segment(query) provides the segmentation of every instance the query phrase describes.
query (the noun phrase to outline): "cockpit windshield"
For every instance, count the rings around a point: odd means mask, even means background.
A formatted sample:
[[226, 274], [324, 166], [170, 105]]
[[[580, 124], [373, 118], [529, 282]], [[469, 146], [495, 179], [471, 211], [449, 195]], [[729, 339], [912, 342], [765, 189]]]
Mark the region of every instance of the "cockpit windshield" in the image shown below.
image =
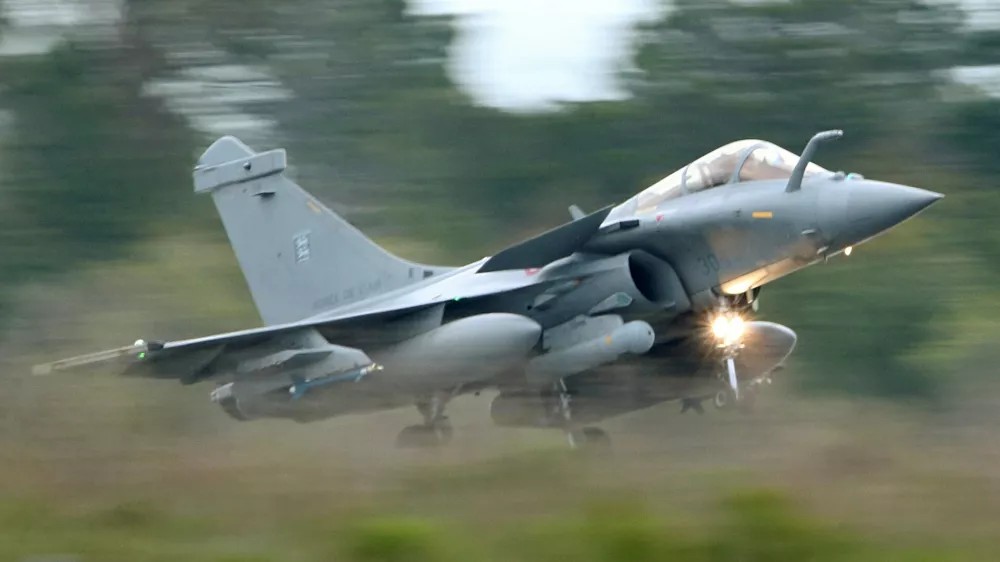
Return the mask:
[[[648, 188], [612, 212], [611, 216], [616, 216], [627, 209], [630, 213], [643, 214], [654, 211], [665, 201], [719, 186], [731, 182], [743, 182], [789, 178], [800, 157], [767, 141], [748, 139], [733, 142], [705, 155]], [[818, 173], [829, 173], [825, 169], [811, 162], [805, 170], [806, 176]]]

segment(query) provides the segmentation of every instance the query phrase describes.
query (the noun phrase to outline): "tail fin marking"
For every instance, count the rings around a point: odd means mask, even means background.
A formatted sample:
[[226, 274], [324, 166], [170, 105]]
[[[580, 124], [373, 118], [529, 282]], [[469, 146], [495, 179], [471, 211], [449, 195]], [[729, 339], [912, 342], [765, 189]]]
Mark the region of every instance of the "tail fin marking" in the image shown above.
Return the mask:
[[450, 269], [406, 261], [389, 253], [285, 176], [286, 156], [284, 149], [256, 153], [236, 138], [229, 136], [219, 139], [203, 154], [194, 172], [195, 193], [210, 193], [262, 320], [267, 325], [296, 321], [417, 282]]

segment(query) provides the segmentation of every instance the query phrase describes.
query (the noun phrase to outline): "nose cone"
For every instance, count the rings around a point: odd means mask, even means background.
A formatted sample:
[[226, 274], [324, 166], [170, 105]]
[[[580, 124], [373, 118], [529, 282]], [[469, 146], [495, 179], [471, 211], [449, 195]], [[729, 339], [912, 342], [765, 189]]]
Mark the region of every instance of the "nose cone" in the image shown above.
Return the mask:
[[847, 206], [847, 218], [850, 237], [858, 241], [862, 241], [892, 228], [917, 214], [942, 198], [942, 194], [918, 188], [882, 182], [862, 180], [852, 185]]

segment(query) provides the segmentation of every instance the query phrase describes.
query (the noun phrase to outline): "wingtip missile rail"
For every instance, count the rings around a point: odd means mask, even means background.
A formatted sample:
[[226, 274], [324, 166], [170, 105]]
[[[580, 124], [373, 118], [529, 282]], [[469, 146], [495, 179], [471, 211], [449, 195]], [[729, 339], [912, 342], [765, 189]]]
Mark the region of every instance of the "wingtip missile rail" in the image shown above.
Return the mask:
[[150, 352], [160, 350], [164, 345], [160, 342], [150, 342], [140, 339], [131, 345], [72, 357], [56, 361], [32, 366], [32, 376], [44, 376], [60, 371], [95, 365], [125, 358], [144, 359]]

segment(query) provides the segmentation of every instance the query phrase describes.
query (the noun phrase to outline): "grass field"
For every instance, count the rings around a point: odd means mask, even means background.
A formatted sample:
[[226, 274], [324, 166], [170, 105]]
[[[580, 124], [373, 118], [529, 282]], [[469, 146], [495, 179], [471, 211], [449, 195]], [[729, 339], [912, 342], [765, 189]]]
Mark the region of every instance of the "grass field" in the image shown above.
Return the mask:
[[[100, 383], [81, 383], [73, 400], [61, 405], [42, 389], [8, 410], [5, 421], [0, 514], [0, 560], [151, 561], [448, 561], [553, 560], [608, 561], [997, 560], [1000, 556], [1000, 447], [989, 431], [993, 417], [968, 409], [917, 415], [874, 404], [849, 406], [772, 397], [753, 418], [709, 411], [706, 416], [680, 415], [672, 404], [606, 424], [615, 439], [614, 455], [596, 459], [567, 451], [558, 433], [501, 430], [489, 426], [487, 395], [459, 400], [452, 411], [457, 436], [451, 448], [434, 453], [393, 450], [394, 432], [414, 420], [413, 412], [401, 411], [307, 425], [275, 422], [232, 423], [207, 405], [202, 392], [172, 391], [159, 398], [147, 389], [132, 400], [98, 401]], [[183, 426], [164, 422], [162, 409], [174, 411], [184, 403]]]

